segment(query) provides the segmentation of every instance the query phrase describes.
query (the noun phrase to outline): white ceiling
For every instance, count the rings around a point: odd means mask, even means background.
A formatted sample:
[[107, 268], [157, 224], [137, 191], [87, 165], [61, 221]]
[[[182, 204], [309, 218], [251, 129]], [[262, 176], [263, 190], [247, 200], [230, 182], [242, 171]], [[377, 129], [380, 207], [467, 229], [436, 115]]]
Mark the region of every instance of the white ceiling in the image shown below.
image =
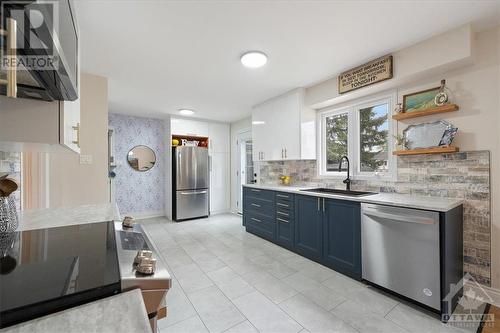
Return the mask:
[[[158, 117], [171, 113], [176, 114], [179, 107], [196, 109], [195, 117], [230, 122], [250, 115], [251, 106], [299, 86], [309, 86], [365, 61], [401, 48], [466, 23], [473, 22], [480, 29], [498, 24], [499, 1], [246, 1], [81, 1], [77, 2], [77, 14], [81, 32], [81, 55], [83, 71], [109, 77], [109, 112]], [[239, 62], [240, 55], [246, 50], [260, 50], [268, 54], [269, 62], [265, 67], [258, 69], [245, 69]]]

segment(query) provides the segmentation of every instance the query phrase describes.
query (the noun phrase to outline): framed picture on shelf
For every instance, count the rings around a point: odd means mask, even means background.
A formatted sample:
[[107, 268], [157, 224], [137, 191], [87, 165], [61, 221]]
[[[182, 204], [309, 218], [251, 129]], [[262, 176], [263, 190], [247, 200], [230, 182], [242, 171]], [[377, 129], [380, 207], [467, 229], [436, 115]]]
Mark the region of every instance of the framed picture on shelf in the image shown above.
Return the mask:
[[447, 129], [446, 129], [440, 141], [439, 146], [450, 146], [458, 130], [458, 128], [449, 128]]
[[403, 112], [413, 112], [431, 108], [436, 107], [435, 100], [436, 95], [440, 92], [440, 87], [435, 87], [437, 88], [433, 88], [417, 92], [409, 94], [403, 96]]

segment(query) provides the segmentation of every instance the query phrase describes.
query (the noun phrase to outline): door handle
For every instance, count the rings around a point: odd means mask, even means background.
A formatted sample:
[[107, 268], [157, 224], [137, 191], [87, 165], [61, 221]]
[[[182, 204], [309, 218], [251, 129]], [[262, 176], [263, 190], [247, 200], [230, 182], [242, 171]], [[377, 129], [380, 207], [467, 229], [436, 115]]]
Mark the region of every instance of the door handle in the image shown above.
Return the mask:
[[277, 218], [278, 221], [286, 223], [291, 223], [287, 220], [281, 219], [282, 218]]
[[182, 195], [193, 195], [202, 194], [206, 194], [207, 192], [205, 189], [204, 191], [190, 192], [181, 192]]

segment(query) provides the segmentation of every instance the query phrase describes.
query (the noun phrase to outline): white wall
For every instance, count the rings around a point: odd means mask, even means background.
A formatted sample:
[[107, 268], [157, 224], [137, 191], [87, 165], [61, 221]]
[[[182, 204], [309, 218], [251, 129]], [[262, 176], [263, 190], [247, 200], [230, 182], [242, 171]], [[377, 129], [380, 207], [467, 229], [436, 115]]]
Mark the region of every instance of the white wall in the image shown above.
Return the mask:
[[231, 157], [230, 178], [231, 184], [231, 211], [236, 213], [237, 211], [238, 189], [237, 173], [238, 165], [238, 153], [237, 138], [240, 133], [248, 131], [251, 131], [252, 125], [251, 117], [249, 117], [239, 121], [231, 123], [231, 137], [230, 141]]
[[399, 102], [403, 101], [402, 96], [407, 93], [438, 86], [440, 79], [445, 78], [447, 85], [454, 94], [454, 102], [460, 106], [460, 111], [406, 121], [398, 124], [400, 132], [407, 124], [444, 119], [459, 127], [459, 133], [453, 143], [463, 151], [478, 150], [489, 150], [491, 154], [491, 260], [491, 276], [493, 288], [500, 289], [500, 114], [500, 27], [473, 34], [469, 40], [468, 33], [469, 26], [465, 26], [432, 38], [423, 42], [394, 53], [395, 70], [394, 79], [341, 96], [337, 93], [337, 79], [333, 78], [306, 89], [306, 101], [313, 105], [324, 107], [333, 103], [339, 106], [348, 99], [369, 95], [384, 88], [397, 89]]
[[80, 155], [73, 153], [50, 153], [49, 170], [49, 204], [51, 208], [66, 206], [103, 203], [109, 202], [108, 153], [108, 133], [108, 80], [104, 77], [87, 74], [82, 74], [81, 81], [81, 129], [80, 138], [82, 155], [90, 155], [92, 160], [91, 164], [80, 164]]

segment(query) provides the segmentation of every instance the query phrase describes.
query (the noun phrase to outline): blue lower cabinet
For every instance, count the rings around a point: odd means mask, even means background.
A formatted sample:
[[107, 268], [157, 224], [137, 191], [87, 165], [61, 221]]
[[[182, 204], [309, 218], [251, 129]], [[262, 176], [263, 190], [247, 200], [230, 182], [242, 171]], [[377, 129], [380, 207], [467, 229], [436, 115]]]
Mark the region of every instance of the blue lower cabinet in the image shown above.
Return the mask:
[[320, 198], [312, 196], [300, 195], [295, 195], [295, 238], [294, 249], [296, 252], [314, 260], [320, 260], [322, 256], [322, 214]]
[[276, 204], [275, 208], [276, 226], [276, 242], [280, 245], [293, 251], [294, 241], [294, 222], [295, 218], [294, 205], [294, 195], [290, 193], [276, 192], [276, 196], [275, 198]]
[[259, 236], [274, 242], [276, 241], [276, 224], [273, 217], [258, 214], [249, 212], [244, 212], [243, 217], [243, 222], [246, 228], [246, 230]]
[[245, 188], [243, 195], [243, 223], [247, 231], [266, 239], [335, 270], [356, 279], [361, 280], [361, 217], [360, 206], [359, 202], [321, 198], [315, 196], [263, 190], [257, 191]]
[[323, 255], [322, 262], [327, 266], [335, 270], [359, 280], [361, 277], [361, 234], [360, 207], [360, 203], [340, 200], [325, 199], [323, 203], [324, 208], [323, 223]]

